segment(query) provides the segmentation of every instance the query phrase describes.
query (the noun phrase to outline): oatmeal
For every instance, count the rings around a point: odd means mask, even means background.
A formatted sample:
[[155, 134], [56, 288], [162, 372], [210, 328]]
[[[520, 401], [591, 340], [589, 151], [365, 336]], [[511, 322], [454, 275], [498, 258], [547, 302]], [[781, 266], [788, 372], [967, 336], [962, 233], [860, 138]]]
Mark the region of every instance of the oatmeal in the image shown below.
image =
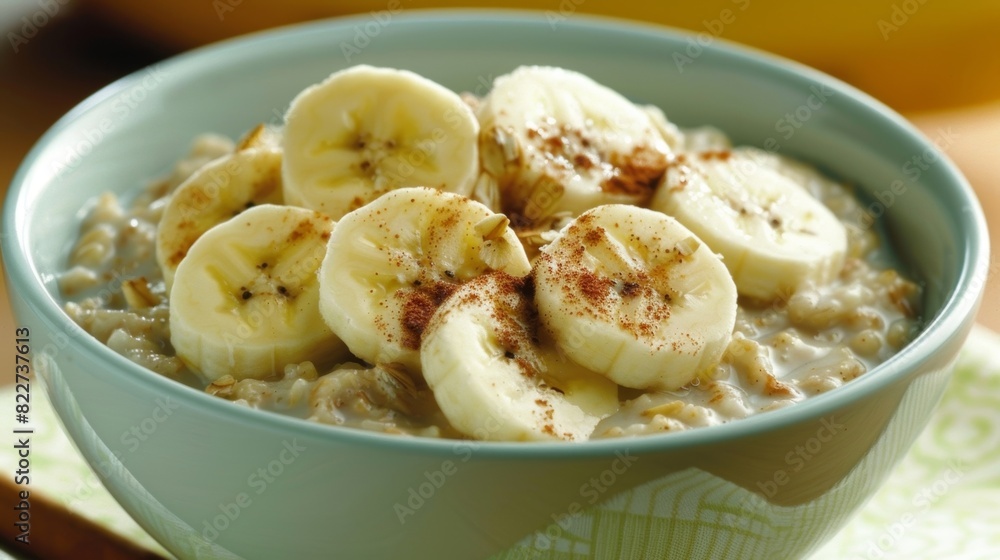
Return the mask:
[[[584, 76], [560, 69], [527, 66], [499, 79], [487, 96], [458, 95], [409, 72], [354, 66], [297, 96], [282, 128], [258, 127], [236, 141], [210, 134], [199, 136], [166, 176], [128, 198], [105, 192], [87, 208], [59, 284], [68, 315], [102, 343], [151, 371], [232, 402], [325, 424], [420, 437], [570, 441], [671, 432], [722, 424], [794, 404], [862, 377], [904, 347], [919, 327], [919, 287], [903, 275], [880, 231], [860, 222], [860, 204], [851, 189], [803, 163], [750, 147], [734, 147], [717, 128], [679, 129], [656, 107], [638, 106]], [[371, 99], [343, 97], [361, 83]]]

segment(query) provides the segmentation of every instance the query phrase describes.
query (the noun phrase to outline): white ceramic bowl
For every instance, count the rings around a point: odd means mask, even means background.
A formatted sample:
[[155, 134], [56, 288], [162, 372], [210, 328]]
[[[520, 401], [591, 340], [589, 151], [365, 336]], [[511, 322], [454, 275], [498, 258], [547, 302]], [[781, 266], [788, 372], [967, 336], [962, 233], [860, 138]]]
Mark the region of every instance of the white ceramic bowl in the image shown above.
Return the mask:
[[[793, 558], [805, 555], [834, 533], [875, 489], [918, 434], [948, 380], [950, 367], [973, 321], [988, 267], [984, 218], [967, 184], [951, 164], [899, 116], [854, 89], [806, 68], [719, 41], [699, 46], [697, 38], [661, 28], [591, 18], [551, 22], [542, 14], [474, 11], [396, 14], [381, 24], [370, 15], [282, 29], [194, 51], [132, 75], [98, 92], [59, 121], [33, 149], [13, 182], [4, 211], [2, 248], [17, 320], [30, 328], [37, 368], [70, 435], [115, 497], [148, 531], [176, 555], [187, 558], [502, 558], [569, 558], [557, 549], [575, 550], [580, 558]], [[91, 339], [62, 312], [56, 282], [85, 203], [106, 188], [124, 194], [168, 168], [195, 135], [209, 130], [236, 136], [260, 121], [277, 121], [298, 90], [356, 62], [408, 68], [455, 89], [484, 93], [493, 77], [528, 63], [560, 65], [581, 71], [639, 101], [657, 103], [680, 125], [715, 124], [735, 139], [803, 158], [886, 199], [895, 180], [906, 180], [880, 217], [910, 271], [925, 284], [925, 330], [912, 344], [882, 366], [841, 388], [792, 407], [719, 427], [661, 436], [573, 445], [457, 442], [400, 438], [323, 426], [238, 407], [144, 370]], [[792, 470], [788, 453], [831, 429], [805, 465]], [[902, 164], [926, 153], [935, 160], [915, 181], [903, 174]], [[802, 126], [785, 130], [778, 124], [785, 114], [796, 115]]]

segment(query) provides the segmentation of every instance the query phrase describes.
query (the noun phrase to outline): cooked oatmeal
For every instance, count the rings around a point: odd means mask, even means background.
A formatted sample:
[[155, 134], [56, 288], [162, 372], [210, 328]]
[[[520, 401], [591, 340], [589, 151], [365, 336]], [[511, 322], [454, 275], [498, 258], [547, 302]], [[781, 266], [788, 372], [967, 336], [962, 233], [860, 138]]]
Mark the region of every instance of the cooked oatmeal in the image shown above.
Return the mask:
[[[807, 283], [766, 303], [740, 295], [733, 334], [718, 364], [683, 387], [667, 392], [618, 387], [619, 410], [601, 419], [590, 438], [634, 436], [710, 426], [781, 408], [834, 389], [868, 372], [905, 346], [919, 326], [919, 288], [902, 274], [881, 232], [858, 223], [862, 208], [849, 187], [826, 178], [807, 166], [772, 154], [752, 150], [748, 152], [758, 165], [770, 166], [794, 180], [832, 211], [847, 230], [847, 254], [834, 280], [820, 285]], [[66, 270], [59, 280], [68, 315], [102, 343], [143, 367], [242, 406], [268, 410], [321, 423], [396, 434], [452, 438], [466, 437], [449, 424], [424, 380], [396, 363], [369, 364], [353, 355], [335, 364], [298, 363], [285, 365], [279, 373], [262, 379], [241, 379], [238, 371], [210, 381], [202, 378], [179, 358], [170, 342], [169, 291], [156, 259], [156, 230], [164, 210], [178, 186], [206, 163], [233, 152], [238, 143], [213, 134], [195, 138], [191, 148], [167, 175], [129, 197], [103, 194], [84, 210], [78, 240], [69, 252]], [[715, 157], [733, 150], [722, 132], [708, 128], [683, 131], [661, 124], [660, 129], [670, 147], [687, 158]], [[573, 217], [571, 212], [558, 212], [514, 229], [532, 259]], [[497, 211], [507, 205], [498, 200], [497, 188], [481, 176], [473, 195]], [[478, 104], [479, 100], [466, 95], [467, 103]], [[280, 140], [281, 130], [268, 133]]]

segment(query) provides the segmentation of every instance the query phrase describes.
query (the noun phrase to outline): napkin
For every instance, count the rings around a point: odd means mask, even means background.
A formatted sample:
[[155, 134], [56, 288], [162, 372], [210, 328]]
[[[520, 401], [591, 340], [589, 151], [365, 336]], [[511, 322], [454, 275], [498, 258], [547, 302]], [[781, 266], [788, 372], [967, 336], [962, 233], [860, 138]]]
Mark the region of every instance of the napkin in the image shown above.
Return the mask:
[[[955, 367], [951, 383], [924, 432], [869, 503], [827, 545], [813, 555], [813, 560], [867, 559], [963, 560], [1000, 558], [1000, 510], [994, 505], [1000, 501], [1000, 384], [1000, 336], [978, 325], [972, 332]], [[793, 558], [809, 547], [793, 538], [804, 527], [830, 525], [851, 514], [845, 503], [849, 497], [846, 486], [837, 487], [810, 504], [791, 507], [773, 506], [754, 494], [701, 470], [691, 469], [630, 489], [591, 509], [540, 530], [491, 560], [575, 560], [593, 558], [647, 558], [666, 547], [667, 534], [673, 550], [684, 549], [683, 558]], [[768, 537], [788, 536], [788, 551], [764, 553]], [[736, 507], [749, 503], [771, 514], [747, 520]], [[686, 489], [678, 500], [665, 500], [658, 489], [680, 484]], [[895, 431], [907, 429], [904, 417], [893, 420], [883, 437], [892, 438]], [[881, 460], [871, 453], [848, 477], [866, 477], [865, 463]], [[922, 398], [919, 391], [910, 391], [906, 398]], [[652, 542], [643, 542], [642, 536], [652, 536]]]

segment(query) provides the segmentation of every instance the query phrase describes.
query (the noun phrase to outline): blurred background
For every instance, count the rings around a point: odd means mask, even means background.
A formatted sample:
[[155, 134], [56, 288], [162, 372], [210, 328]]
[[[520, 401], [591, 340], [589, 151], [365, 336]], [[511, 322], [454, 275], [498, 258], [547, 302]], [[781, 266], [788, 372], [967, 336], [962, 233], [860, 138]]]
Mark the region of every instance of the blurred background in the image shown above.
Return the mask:
[[[992, 223], [993, 247], [1000, 247], [1000, 81], [1000, 3], [995, 0], [848, 0], [804, 3], [793, 0], [719, 0], [651, 3], [638, 0], [518, 0], [511, 2], [478, 2], [476, 7], [534, 8], [552, 21], [597, 14], [689, 29], [700, 33], [703, 40], [723, 39], [748, 44], [809, 64], [857, 86], [903, 113], [932, 138], [946, 136], [955, 139], [944, 149], [973, 183]], [[171, 2], [137, 2], [129, 0], [4, 0], [0, 7], [0, 81], [0, 103], [4, 134], [0, 135], [0, 188], [5, 191], [19, 163], [36, 140], [59, 117], [91, 93], [119, 77], [177, 53], [232, 36], [307, 20], [348, 14], [463, 6], [454, 0], [352, 0], [337, 2], [317, 0], [175, 0]], [[979, 320], [1000, 331], [1000, 259], [994, 257], [987, 298]], [[13, 325], [6, 297], [0, 294], [0, 332], [11, 332]], [[11, 348], [0, 348], [0, 359], [7, 364]]]
[[[518, 0], [511, 2], [478, 2], [476, 7], [533, 8], [552, 21], [597, 14], [683, 28], [702, 33], [701, 40], [727, 40], [748, 44], [811, 65], [862, 89], [904, 114], [931, 138], [952, 138], [943, 150], [960, 166], [978, 193], [992, 227], [992, 246], [1000, 249], [1000, 32], [1000, 0], [849, 0], [813, 2], [790, 0], [716, 0], [654, 3], [637, 0]], [[452, 0], [351, 0], [336, 2], [316, 0], [176, 0], [169, 2], [122, 0], [2, 0], [0, 7], [0, 116], [0, 190], [5, 193], [18, 165], [38, 138], [64, 113], [99, 88], [124, 75], [188, 49], [236, 35], [312, 19], [383, 11], [404, 12], [426, 8], [463, 6]], [[994, 256], [986, 299], [978, 321], [1000, 331], [1000, 257]], [[15, 326], [0, 275], [0, 333], [11, 337]], [[13, 345], [0, 344], [0, 364], [13, 362]]]

